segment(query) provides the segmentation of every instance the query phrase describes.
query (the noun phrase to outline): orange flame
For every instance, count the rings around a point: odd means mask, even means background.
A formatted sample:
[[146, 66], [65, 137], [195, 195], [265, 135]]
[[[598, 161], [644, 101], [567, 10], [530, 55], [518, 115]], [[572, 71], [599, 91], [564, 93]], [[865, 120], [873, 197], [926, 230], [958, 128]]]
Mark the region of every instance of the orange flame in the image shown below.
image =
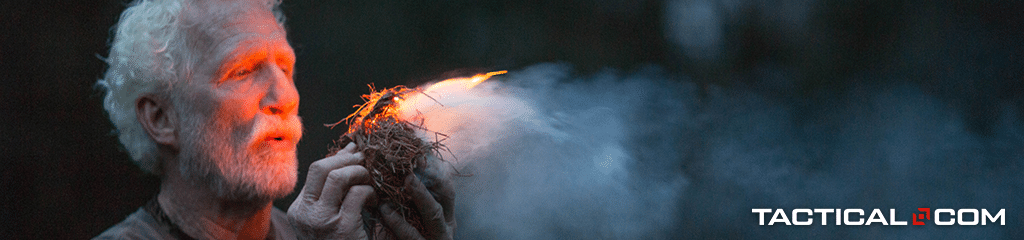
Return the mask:
[[506, 70], [477, 74], [471, 77], [465, 78], [453, 78], [438, 82], [428, 86], [424, 89], [417, 89], [417, 93], [396, 100], [398, 107], [398, 111], [405, 113], [404, 117], [409, 118], [413, 118], [418, 107], [419, 108], [426, 107], [435, 103], [439, 100], [449, 97], [456, 92], [472, 89], [492, 77], [498, 75], [507, 73]]
[[[468, 78], [454, 78], [445, 80], [431, 85], [424, 90], [418, 88], [412, 89], [402, 86], [397, 86], [393, 88], [376, 91], [373, 85], [370, 85], [371, 94], [367, 94], [360, 96], [366, 101], [364, 104], [355, 106], [359, 109], [347, 117], [342, 121], [347, 121], [350, 126], [353, 124], [363, 124], [365, 129], [371, 129], [376, 125], [379, 120], [391, 117], [396, 118], [400, 116], [403, 106], [415, 106], [417, 102], [422, 101], [420, 96], [410, 100], [411, 95], [417, 92], [429, 98], [434, 98], [426, 94], [433, 92], [442, 95], [446, 94], [443, 89], [454, 87], [461, 87], [465, 89], [471, 89], [493, 76], [507, 73], [506, 70], [477, 74]], [[339, 123], [335, 123], [328, 126], [333, 126]], [[349, 132], [355, 129], [350, 127]], [[409, 100], [409, 104], [404, 104]]]
[[445, 80], [434, 84], [426, 88], [423, 92], [430, 92], [434, 90], [445, 88], [453, 86], [461, 86], [467, 89], [471, 89], [493, 76], [507, 73], [507, 71], [503, 70], [499, 71], [477, 74], [471, 77], [467, 78], [454, 78]]
[[507, 73], [507, 71], [503, 70], [502, 71], [488, 72], [490, 73], [482, 74], [478, 74], [470, 78], [471, 82], [471, 84], [466, 88], [472, 88], [493, 76]]

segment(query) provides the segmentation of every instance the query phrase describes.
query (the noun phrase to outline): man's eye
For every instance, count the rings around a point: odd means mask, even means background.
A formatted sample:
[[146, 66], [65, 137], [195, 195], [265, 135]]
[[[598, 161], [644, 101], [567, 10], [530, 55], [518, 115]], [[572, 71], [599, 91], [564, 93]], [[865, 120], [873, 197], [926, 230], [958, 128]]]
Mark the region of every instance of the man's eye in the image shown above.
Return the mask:
[[253, 72], [253, 69], [249, 68], [245, 68], [237, 70], [232, 74], [232, 77], [238, 78], [239, 77], [243, 77]]

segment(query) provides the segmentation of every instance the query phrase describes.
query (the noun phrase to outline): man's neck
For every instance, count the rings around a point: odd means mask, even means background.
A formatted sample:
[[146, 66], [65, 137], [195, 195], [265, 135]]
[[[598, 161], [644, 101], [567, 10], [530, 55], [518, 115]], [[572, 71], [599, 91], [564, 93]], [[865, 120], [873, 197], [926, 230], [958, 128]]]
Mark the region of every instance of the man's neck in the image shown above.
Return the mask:
[[180, 177], [175, 170], [167, 170], [162, 181], [158, 200], [162, 209], [175, 224], [185, 233], [195, 238], [236, 239], [265, 239], [269, 231], [272, 205], [270, 200], [241, 201], [237, 200], [227, 200], [218, 198], [215, 192], [207, 186], [198, 186]]

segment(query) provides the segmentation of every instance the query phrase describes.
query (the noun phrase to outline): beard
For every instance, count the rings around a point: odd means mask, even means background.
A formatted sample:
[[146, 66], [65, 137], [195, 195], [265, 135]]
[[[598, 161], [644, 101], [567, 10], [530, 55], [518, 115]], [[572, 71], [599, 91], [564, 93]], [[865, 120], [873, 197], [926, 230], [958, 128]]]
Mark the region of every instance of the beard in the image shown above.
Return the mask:
[[182, 176], [198, 186], [204, 185], [216, 193], [217, 198], [240, 201], [271, 200], [284, 197], [292, 192], [297, 181], [297, 160], [294, 145], [290, 151], [276, 150], [263, 142], [260, 136], [266, 131], [274, 129], [284, 129], [291, 132], [295, 143], [300, 138], [302, 126], [297, 116], [288, 121], [274, 124], [258, 117], [244, 127], [215, 117], [207, 117], [200, 114], [192, 114], [184, 118], [178, 170]]

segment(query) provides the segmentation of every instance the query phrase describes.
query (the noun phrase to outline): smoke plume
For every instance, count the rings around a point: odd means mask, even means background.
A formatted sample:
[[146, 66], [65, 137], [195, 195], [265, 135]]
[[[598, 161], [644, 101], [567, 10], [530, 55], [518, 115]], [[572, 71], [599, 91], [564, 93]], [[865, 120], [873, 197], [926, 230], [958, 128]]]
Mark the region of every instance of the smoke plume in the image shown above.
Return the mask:
[[[609, 71], [578, 74], [567, 64], [542, 64], [512, 71], [471, 89], [453, 88], [429, 92], [435, 99], [409, 100], [417, 106], [406, 114], [422, 114], [426, 128], [451, 136], [443, 142], [451, 149], [454, 168], [471, 177], [456, 177], [458, 237], [468, 239], [803, 239], [1021, 238], [1023, 182], [1020, 176], [1024, 157], [1024, 134], [1019, 61], [1015, 35], [991, 34], [1016, 22], [977, 18], [954, 7], [914, 8], [897, 2], [843, 3], [836, 7], [819, 1], [674, 0], [665, 2], [665, 37], [676, 49], [681, 63], [694, 69], [688, 73], [666, 73], [653, 66], [632, 72]], [[967, 208], [1006, 209], [1006, 226], [847, 226], [821, 225], [821, 218], [810, 226], [760, 226], [752, 208], [826, 208], [897, 209], [896, 220], [907, 221], [917, 208]], [[935, 21], [948, 13], [992, 25], [941, 25]], [[1000, 6], [974, 9], [999, 13]], [[859, 23], [848, 25], [822, 24], [847, 21]]]
[[[460, 172], [471, 177], [456, 177], [458, 192], [456, 213], [461, 237], [493, 239], [606, 238], [668, 237], [667, 231], [678, 226], [677, 208], [688, 181], [681, 174], [681, 153], [676, 147], [681, 143], [688, 113], [684, 98], [690, 88], [662, 80], [640, 78], [624, 80], [612, 74], [585, 81], [575, 81], [568, 74], [568, 65], [544, 64], [517, 71], [469, 89], [460, 86], [425, 91], [433, 100], [420, 95], [402, 104], [408, 115], [422, 114], [426, 129], [447, 134], [450, 138], [444, 141], [454, 156], [448, 158]], [[427, 138], [436, 137], [428, 133]]]
[[[712, 86], [702, 90], [689, 81], [671, 78], [654, 68], [626, 74], [610, 71], [588, 76], [572, 76], [570, 66], [562, 64], [541, 64], [500, 76], [471, 89], [456, 87], [425, 92], [434, 98], [410, 97], [405, 113], [424, 116], [424, 127], [450, 136], [444, 143], [451, 149], [454, 168], [471, 177], [456, 177], [458, 237], [476, 239], [618, 239], [800, 237], [872, 238], [876, 237], [957, 236], [1002, 237], [1020, 214], [1014, 212], [1021, 182], [1018, 176], [1024, 136], [1016, 113], [1003, 114], [993, 136], [979, 136], [966, 130], [959, 111], [909, 85], [859, 87], [817, 103], [771, 98], [750, 90]], [[1008, 226], [925, 228], [860, 227], [815, 226], [759, 226], [751, 208], [895, 208], [904, 221], [918, 207], [1007, 209]]]

